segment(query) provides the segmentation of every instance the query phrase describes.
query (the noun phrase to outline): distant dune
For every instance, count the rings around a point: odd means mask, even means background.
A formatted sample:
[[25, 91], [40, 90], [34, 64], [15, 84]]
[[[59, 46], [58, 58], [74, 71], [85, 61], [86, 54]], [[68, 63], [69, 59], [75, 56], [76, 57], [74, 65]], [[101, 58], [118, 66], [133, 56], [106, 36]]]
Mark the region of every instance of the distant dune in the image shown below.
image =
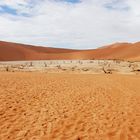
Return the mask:
[[68, 49], [56, 48], [46, 47], [27, 45], [21, 44], [8, 42], [0, 41], [0, 61], [4, 61], [23, 60], [54, 60], [58, 59], [59, 60], [64, 59], [68, 60], [73, 59], [92, 59], [90, 60], [97, 59], [116, 59], [129, 60], [140, 61], [140, 42], [134, 43], [117, 43], [110, 45], [98, 48], [99, 49], [85, 50], [76, 50]]

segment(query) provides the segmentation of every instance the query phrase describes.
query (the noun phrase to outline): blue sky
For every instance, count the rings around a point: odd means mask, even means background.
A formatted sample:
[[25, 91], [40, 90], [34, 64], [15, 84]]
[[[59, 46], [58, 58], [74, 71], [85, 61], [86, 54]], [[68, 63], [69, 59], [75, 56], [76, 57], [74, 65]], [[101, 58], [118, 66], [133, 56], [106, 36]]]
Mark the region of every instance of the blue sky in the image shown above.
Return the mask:
[[[19, 16], [29, 16], [29, 15], [25, 13], [27, 12], [23, 13], [18, 13], [18, 10], [16, 8], [12, 7], [11, 7], [8, 5], [3, 4], [1, 5], [0, 6], [0, 14], [9, 14]], [[23, 7], [21, 6], [25, 7], [26, 6], [32, 8], [35, 6], [36, 2], [37, 1], [32, 2], [34, 1], [30, 0], [28, 5], [18, 4], [19, 7]], [[55, 0], [58, 2], [62, 2], [73, 3], [73, 4], [78, 3], [81, 1], [79, 0]]]
[[23, 12], [21, 13], [17, 11], [18, 10], [11, 7], [6, 5], [2, 5], [1, 7], [0, 5], [0, 14], [2, 15], [3, 14], [7, 14], [15, 16], [27, 17], [31, 17], [29, 16], [31, 15], [25, 12]]
[[0, 7], [0, 13], [6, 13], [10, 14], [17, 15], [17, 13], [16, 9], [14, 9], [8, 6], [4, 5], [3, 5], [1, 6]]
[[85, 49], [90, 49], [102, 46], [108, 44], [116, 42], [133, 42], [140, 41], [140, 7], [139, 9], [140, 1], [138, 0], [0, 0], [0, 40], [10, 41], [30, 44], [48, 46], [68, 48]]
[[130, 7], [128, 7], [130, 6], [124, 3], [126, 1], [122, 0], [114, 0], [112, 1], [111, 1], [107, 3], [106, 2], [104, 6], [109, 9], [112, 10], [124, 11], [128, 11]]

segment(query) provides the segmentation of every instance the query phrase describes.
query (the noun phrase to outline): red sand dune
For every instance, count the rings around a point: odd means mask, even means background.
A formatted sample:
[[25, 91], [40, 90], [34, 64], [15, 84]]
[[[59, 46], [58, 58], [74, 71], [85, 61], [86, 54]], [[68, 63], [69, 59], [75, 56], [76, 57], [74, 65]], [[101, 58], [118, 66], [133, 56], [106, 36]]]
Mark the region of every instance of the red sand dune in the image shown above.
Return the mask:
[[98, 49], [86, 50], [78, 50], [66, 49], [58, 48], [44, 47], [28, 45], [13, 43], [8, 42], [0, 41], [0, 61], [4, 61], [21, 60], [47, 60], [51, 59], [54, 60], [59, 59], [57, 60], [66, 59], [115, 59], [132, 60], [139, 61], [140, 59], [140, 42], [134, 43], [117, 43], [99, 48]]

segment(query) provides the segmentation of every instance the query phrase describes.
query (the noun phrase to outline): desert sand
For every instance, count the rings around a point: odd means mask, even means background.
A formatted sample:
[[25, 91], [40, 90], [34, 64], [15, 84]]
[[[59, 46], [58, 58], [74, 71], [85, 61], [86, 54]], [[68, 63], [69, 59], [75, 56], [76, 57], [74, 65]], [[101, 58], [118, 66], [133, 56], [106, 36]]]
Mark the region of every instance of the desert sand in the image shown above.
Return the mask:
[[8, 42], [0, 41], [0, 61], [7, 61], [26, 60], [74, 60], [78, 59], [79, 60], [86, 60], [105, 59], [109, 59], [113, 60], [116, 59], [123, 60], [136, 61], [140, 61], [140, 42], [134, 43], [117, 43], [109, 45], [102, 47], [98, 46], [101, 47], [97, 49], [85, 50], [78, 50], [66, 49], [58, 48], [46, 47], [36, 46], [21, 44], [14, 43]]
[[96, 75], [86, 74], [52, 74], [33, 72], [0, 72], [0, 140], [140, 140], [140, 85], [139, 87], [140, 80], [140, 76], [132, 75], [116, 75], [114, 74], [110, 75], [100, 74]]

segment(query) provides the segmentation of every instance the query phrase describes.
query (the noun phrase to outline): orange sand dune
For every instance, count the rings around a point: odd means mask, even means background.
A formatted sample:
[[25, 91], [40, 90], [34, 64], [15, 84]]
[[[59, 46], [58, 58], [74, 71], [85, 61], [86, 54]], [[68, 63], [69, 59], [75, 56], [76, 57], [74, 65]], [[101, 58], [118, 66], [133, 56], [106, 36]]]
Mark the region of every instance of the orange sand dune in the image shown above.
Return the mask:
[[133, 44], [131, 43], [117, 43], [107, 46], [103, 47], [105, 48], [97, 49], [96, 51], [95, 58], [115, 59], [135, 60], [140, 60], [139, 57], [140, 59], [140, 42], [138, 42]]
[[0, 140], [140, 140], [140, 85], [139, 87], [140, 80], [140, 76], [128, 75], [88, 75], [76, 74], [78, 75], [70, 74], [56, 74], [34, 73], [10, 73], [6, 72], [0, 74]]
[[68, 60], [73, 59], [116, 59], [131, 60], [135, 60], [140, 61], [140, 42], [132, 44], [133, 43], [116, 43], [111, 45], [96, 49], [90, 50], [77, 50], [65, 49], [46, 47], [35, 46], [12, 43], [0, 41], [0, 61], [23, 60], [47, 60], [51, 59], [54, 60], [58, 59], [59, 60], [64, 59]]
[[61, 49], [46, 47], [35, 46], [29, 45], [20, 44], [16, 43], [12, 43], [8, 42], [0, 41], [0, 61], [4, 61], [8, 60], [6, 61], [15, 60], [40, 60], [49, 59], [51, 57], [55, 59], [56, 58], [52, 57], [60, 53], [64, 53], [75, 52], [76, 50]]

